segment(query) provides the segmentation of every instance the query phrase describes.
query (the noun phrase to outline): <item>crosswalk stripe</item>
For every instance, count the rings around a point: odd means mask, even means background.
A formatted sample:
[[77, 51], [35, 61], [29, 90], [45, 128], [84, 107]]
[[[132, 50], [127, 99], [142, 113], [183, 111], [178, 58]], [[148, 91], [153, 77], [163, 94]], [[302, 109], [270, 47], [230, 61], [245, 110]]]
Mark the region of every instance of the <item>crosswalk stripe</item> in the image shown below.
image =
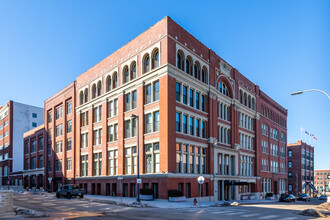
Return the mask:
[[260, 217], [257, 219], [269, 219], [277, 217], [279, 217], [279, 215], [269, 215], [267, 216]]
[[214, 214], [221, 214], [228, 213], [232, 213], [232, 211], [218, 211], [216, 212], [211, 212]]

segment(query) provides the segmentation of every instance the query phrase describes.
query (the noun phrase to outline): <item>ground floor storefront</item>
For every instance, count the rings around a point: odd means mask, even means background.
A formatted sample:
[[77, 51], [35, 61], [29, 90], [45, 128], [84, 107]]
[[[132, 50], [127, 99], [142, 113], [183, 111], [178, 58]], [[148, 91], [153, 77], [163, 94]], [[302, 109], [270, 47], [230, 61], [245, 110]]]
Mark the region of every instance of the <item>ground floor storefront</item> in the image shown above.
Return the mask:
[[[139, 189], [152, 189], [154, 199], [168, 199], [168, 190], [176, 190], [181, 191], [188, 201], [189, 200], [201, 196], [205, 200], [210, 200], [211, 196], [213, 196], [213, 187], [209, 175], [204, 175], [205, 181], [204, 183], [200, 185], [197, 180], [199, 175], [166, 174], [162, 175], [140, 175], [141, 182], [139, 185]], [[101, 177], [94, 177], [76, 178], [75, 183], [86, 190], [87, 194], [96, 195], [116, 196], [131, 197], [136, 197], [138, 192], [137, 176], [133, 175], [127, 176]]]

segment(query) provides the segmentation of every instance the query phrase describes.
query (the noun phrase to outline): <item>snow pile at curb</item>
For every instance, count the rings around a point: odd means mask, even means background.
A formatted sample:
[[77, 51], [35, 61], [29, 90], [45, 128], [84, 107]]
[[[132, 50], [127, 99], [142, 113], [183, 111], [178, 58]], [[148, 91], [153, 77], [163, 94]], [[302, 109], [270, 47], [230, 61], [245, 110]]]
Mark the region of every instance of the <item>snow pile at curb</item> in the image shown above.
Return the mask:
[[303, 211], [298, 214], [306, 216], [319, 217], [328, 217], [319, 211], [314, 209], [307, 209]]
[[217, 207], [232, 206], [237, 206], [240, 204], [236, 202], [229, 203], [231, 202], [225, 202], [220, 204], [218, 203], [217, 203], [211, 206], [213, 207]]
[[23, 216], [31, 218], [37, 218], [48, 217], [48, 216], [39, 212], [38, 212], [31, 210], [16, 208], [14, 209], [16, 210], [14, 210], [17, 216], [18, 215]]

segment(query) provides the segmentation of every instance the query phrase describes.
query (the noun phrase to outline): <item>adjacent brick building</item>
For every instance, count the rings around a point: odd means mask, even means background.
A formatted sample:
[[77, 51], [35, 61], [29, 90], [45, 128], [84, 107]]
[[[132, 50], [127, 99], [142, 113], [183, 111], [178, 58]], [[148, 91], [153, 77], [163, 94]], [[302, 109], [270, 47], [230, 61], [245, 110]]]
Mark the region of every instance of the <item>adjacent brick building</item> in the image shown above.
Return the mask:
[[[229, 64], [168, 17], [165, 18], [81, 75], [70, 85], [45, 101], [45, 129], [47, 133], [47, 148], [52, 148], [53, 152], [47, 159], [47, 163], [52, 169], [45, 167], [46, 177], [51, 179], [53, 191], [61, 184], [73, 182], [87, 189], [89, 194], [120, 195], [121, 183], [124, 196], [137, 196], [137, 162], [139, 160], [142, 183], [140, 188], [153, 188], [155, 198], [167, 198], [168, 189], [180, 189], [187, 198], [199, 196], [198, 178], [201, 174], [205, 179], [201, 192], [204, 199], [226, 200], [239, 199], [241, 195], [259, 196], [271, 191], [276, 195], [287, 191], [286, 129], [287, 110], [261, 91], [258, 85], [254, 84]], [[118, 175], [123, 176], [123, 180], [118, 180]], [[139, 118], [132, 118], [133, 113]], [[140, 158], [136, 157], [139, 150]]]
[[315, 182], [314, 180], [315, 186], [316, 190], [317, 188], [318, 194], [330, 194], [330, 170], [315, 170], [314, 172]]
[[8, 101], [4, 106], [0, 106], [0, 186], [8, 184], [18, 186], [22, 186], [22, 177], [21, 173], [23, 169], [23, 133], [43, 123], [43, 116], [44, 112], [43, 108], [27, 105], [12, 101]]
[[314, 147], [300, 140], [296, 143], [288, 144], [288, 184], [288, 191], [293, 194], [297, 196], [301, 193], [306, 193], [313, 196], [314, 190]]
[[46, 137], [46, 132], [44, 128], [44, 123], [36, 128], [33, 129], [23, 134], [24, 142], [24, 163], [23, 180], [23, 184], [24, 188], [35, 189], [47, 189], [47, 178], [45, 175], [45, 168], [47, 164], [45, 158], [47, 154], [46, 144], [45, 146], [47, 135]]

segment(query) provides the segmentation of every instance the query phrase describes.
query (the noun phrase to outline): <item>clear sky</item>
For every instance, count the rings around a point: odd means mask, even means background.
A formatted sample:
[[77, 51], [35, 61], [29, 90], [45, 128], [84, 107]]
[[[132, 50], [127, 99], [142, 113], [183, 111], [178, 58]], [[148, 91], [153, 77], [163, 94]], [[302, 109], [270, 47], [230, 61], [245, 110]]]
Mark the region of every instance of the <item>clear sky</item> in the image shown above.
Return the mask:
[[315, 144], [315, 169], [330, 169], [330, 100], [321, 93], [313, 92], [291, 97], [290, 92], [304, 89], [317, 88], [330, 93], [330, 1], [326, 0], [296, 1], [292, 0], [228, 1], [161, 1], [157, 0], [143, 1], [91, 1], [81, 0], [31, 1], [0, 0], [0, 105], [5, 104], [9, 99], [20, 102], [44, 107], [42, 102], [73, 81], [78, 76], [134, 38], [167, 15], [236, 68], [282, 106], [288, 109], [288, 143], [296, 142], [300, 137], [300, 127], [317, 136], [318, 140]]

